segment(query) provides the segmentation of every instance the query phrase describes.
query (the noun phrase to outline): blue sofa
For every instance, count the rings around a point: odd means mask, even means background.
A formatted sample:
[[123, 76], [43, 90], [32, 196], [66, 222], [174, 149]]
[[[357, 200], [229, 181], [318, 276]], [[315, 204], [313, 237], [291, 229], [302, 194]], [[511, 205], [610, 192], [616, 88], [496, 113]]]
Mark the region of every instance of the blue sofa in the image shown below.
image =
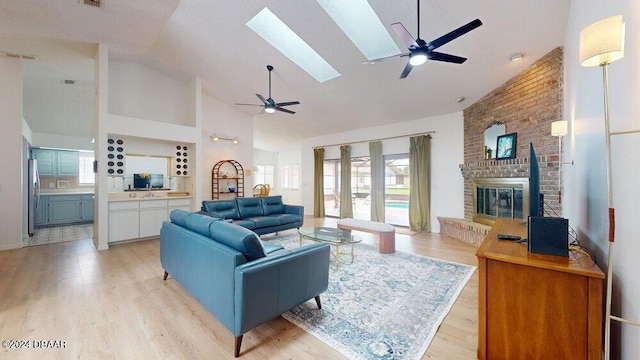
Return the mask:
[[172, 210], [169, 221], [163, 222], [160, 237], [160, 258], [166, 281], [169, 274], [223, 324], [235, 337], [235, 357], [239, 356], [243, 334], [271, 319], [314, 297], [318, 308], [322, 308], [319, 295], [328, 288], [329, 248], [328, 244], [315, 244], [293, 249], [285, 249], [281, 246], [261, 241], [253, 231], [220, 219], [181, 210]]
[[304, 210], [303, 206], [282, 204], [282, 196], [275, 196], [248, 198], [237, 198], [230, 200], [225, 200], [203, 201], [200, 213], [214, 217], [225, 219], [230, 219], [235, 224], [251, 230], [260, 235], [301, 227], [303, 223]]

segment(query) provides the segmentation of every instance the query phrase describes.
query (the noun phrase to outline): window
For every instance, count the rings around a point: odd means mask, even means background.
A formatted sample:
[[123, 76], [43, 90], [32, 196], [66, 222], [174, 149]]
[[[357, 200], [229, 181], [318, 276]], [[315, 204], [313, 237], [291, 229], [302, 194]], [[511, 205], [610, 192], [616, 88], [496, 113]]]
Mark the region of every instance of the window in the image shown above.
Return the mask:
[[268, 165], [256, 165], [258, 170], [254, 173], [255, 179], [255, 184], [269, 184], [273, 189], [274, 185], [274, 166]]
[[299, 167], [298, 163], [293, 165], [286, 165], [282, 166], [282, 189], [299, 189]]
[[95, 184], [95, 174], [93, 171], [94, 154], [87, 152], [79, 152], [79, 184]]

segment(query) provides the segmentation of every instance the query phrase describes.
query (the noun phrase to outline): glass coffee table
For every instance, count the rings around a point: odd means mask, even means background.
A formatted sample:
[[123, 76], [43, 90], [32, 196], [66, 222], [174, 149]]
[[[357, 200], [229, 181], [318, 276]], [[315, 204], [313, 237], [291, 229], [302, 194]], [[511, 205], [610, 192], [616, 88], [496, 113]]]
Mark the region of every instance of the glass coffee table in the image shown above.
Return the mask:
[[[300, 238], [300, 247], [304, 238], [316, 242], [326, 243], [335, 248], [333, 253], [335, 260], [336, 268], [339, 268], [340, 259], [340, 255], [351, 255], [351, 263], [353, 263], [354, 257], [354, 253], [353, 244], [362, 242], [362, 239], [358, 236], [352, 234], [350, 230], [344, 230], [326, 227], [303, 227], [298, 230]], [[340, 247], [344, 245], [350, 245], [350, 252], [340, 252]]]

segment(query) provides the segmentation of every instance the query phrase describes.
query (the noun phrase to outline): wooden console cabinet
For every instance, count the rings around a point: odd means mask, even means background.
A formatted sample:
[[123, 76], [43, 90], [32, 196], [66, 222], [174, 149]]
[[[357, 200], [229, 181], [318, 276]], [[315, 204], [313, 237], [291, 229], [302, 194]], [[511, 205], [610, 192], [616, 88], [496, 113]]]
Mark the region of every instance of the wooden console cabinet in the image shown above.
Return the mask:
[[603, 272], [586, 256], [579, 259], [528, 253], [526, 244], [497, 239], [497, 234], [511, 234], [526, 238], [526, 225], [522, 225], [519, 220], [498, 219], [477, 251], [479, 267], [479, 310], [478, 359], [600, 359], [602, 351], [603, 307]]

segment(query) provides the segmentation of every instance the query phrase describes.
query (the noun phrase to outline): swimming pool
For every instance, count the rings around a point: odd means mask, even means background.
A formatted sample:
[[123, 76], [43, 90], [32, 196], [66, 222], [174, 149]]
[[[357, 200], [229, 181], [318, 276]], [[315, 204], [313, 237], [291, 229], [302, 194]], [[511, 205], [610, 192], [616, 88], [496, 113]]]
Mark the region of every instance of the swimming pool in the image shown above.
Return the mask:
[[408, 209], [409, 205], [408, 203], [402, 202], [385, 202], [385, 207], [391, 208], [404, 209]]

